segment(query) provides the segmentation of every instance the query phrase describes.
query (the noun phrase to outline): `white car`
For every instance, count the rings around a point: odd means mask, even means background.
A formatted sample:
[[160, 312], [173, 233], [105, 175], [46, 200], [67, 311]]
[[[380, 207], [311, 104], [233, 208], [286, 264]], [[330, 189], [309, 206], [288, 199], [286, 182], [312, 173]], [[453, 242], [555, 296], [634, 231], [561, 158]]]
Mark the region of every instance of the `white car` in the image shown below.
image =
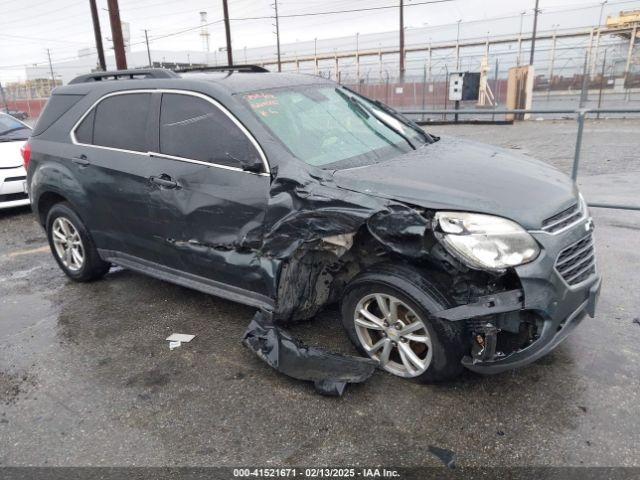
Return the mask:
[[26, 171], [23, 165], [22, 155], [20, 150], [31, 133], [31, 127], [9, 115], [0, 112], [0, 209], [29, 205], [30, 201], [26, 189]]

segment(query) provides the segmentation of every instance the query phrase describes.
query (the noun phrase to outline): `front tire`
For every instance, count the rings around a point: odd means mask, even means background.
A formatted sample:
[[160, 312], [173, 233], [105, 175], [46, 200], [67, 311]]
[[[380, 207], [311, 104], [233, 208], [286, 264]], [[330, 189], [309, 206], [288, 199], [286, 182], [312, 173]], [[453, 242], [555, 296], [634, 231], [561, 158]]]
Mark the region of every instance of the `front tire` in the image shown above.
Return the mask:
[[85, 225], [68, 203], [62, 202], [54, 205], [47, 214], [46, 227], [47, 236], [52, 253], [56, 261], [65, 274], [74, 281], [87, 282], [103, 277], [109, 270], [110, 264], [102, 260]]
[[461, 360], [464, 355], [464, 326], [458, 322], [452, 322], [434, 317], [433, 313], [448, 308], [449, 304], [434, 283], [425, 278], [423, 274], [412, 267], [401, 265], [381, 264], [359, 274], [347, 286], [342, 303], [342, 322], [352, 342], [365, 355], [378, 361], [381, 368], [394, 375], [415, 380], [424, 383], [432, 383], [457, 377], [463, 369]]

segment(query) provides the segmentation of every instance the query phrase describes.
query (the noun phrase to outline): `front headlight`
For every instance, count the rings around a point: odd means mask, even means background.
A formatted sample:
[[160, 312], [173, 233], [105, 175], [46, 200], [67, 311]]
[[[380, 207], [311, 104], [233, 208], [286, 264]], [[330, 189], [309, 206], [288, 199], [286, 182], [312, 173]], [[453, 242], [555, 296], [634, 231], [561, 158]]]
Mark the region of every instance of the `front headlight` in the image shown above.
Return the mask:
[[504, 218], [481, 214], [458, 212], [437, 212], [434, 217], [434, 231], [437, 239], [443, 244], [447, 251], [459, 259], [470, 268], [485, 270], [500, 270], [530, 262], [538, 256], [540, 250], [538, 245], [531, 235], [515, 222]]

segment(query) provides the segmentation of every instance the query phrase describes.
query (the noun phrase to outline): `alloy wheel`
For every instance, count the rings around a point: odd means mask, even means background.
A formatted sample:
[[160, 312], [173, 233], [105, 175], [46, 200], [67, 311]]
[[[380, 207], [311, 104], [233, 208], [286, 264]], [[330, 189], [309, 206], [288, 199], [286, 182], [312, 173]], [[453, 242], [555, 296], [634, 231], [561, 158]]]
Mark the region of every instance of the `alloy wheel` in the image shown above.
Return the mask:
[[431, 363], [433, 352], [431, 338], [424, 322], [411, 307], [401, 300], [391, 295], [380, 293], [375, 293], [366, 296], [359, 301], [354, 312], [355, 329], [361, 345], [372, 359], [377, 360], [383, 369], [395, 375], [403, 377], [417, 377], [426, 371]]
[[52, 224], [52, 238], [56, 254], [64, 266], [69, 270], [73, 272], [77, 272], [83, 267], [85, 259], [85, 252], [81, 237], [78, 231], [68, 219], [64, 217], [57, 217]]

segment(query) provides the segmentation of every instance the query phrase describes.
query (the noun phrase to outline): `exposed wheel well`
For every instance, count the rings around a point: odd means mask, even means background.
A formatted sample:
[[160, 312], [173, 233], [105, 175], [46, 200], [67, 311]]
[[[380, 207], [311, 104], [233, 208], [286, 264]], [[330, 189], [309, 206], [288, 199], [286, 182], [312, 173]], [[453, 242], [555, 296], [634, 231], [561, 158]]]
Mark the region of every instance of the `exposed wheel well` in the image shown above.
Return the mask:
[[61, 195], [54, 192], [45, 192], [39, 197], [37, 207], [38, 214], [40, 222], [43, 226], [45, 225], [48, 212], [55, 204], [62, 202], [66, 202], [68, 200]]

